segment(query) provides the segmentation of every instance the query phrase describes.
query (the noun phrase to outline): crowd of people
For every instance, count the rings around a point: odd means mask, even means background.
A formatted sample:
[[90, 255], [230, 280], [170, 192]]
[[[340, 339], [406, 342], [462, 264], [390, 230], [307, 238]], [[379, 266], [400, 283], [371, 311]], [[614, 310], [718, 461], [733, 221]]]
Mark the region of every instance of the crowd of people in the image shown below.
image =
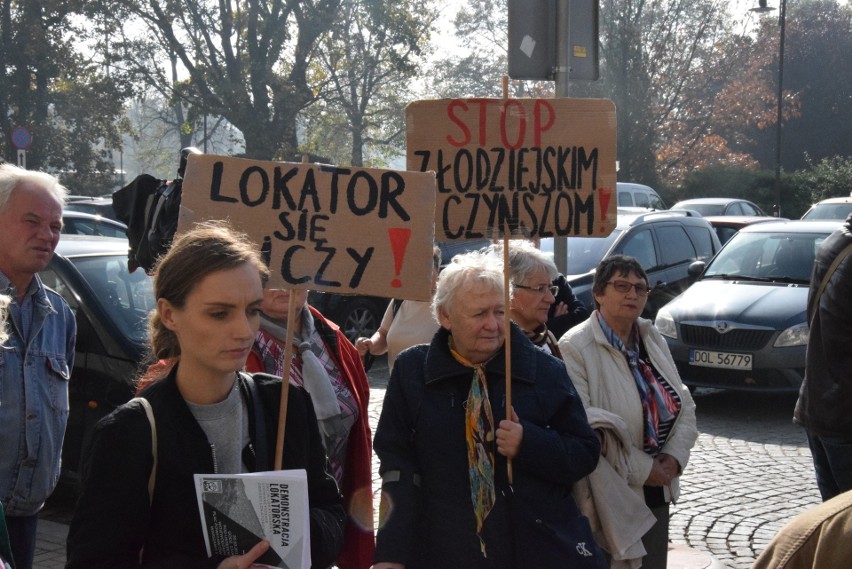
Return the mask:
[[[206, 222], [182, 232], [154, 268], [155, 307], [149, 321], [150, 366], [142, 373], [138, 396], [102, 419], [92, 431], [82, 461], [82, 489], [67, 538], [67, 569], [132, 567], [241, 569], [255, 567], [270, 545], [265, 539], [238, 555], [208, 557], [193, 481], [194, 474], [261, 472], [277, 467], [306, 471], [312, 567], [350, 569], [667, 568], [669, 511], [697, 436], [695, 405], [659, 332], [641, 316], [650, 288], [644, 268], [632, 257], [614, 256], [600, 262], [593, 283], [594, 307], [578, 306], [552, 260], [529, 241], [514, 240], [457, 256], [441, 271], [439, 250], [435, 249], [432, 302], [390, 302], [379, 332], [351, 343], [335, 324], [307, 303], [307, 291], [265, 288], [268, 270], [255, 243], [225, 222]], [[76, 334], [74, 315], [60, 295], [42, 285], [38, 272], [46, 268], [59, 240], [65, 191], [54, 177], [2, 164], [0, 172], [0, 427], [4, 443], [0, 464], [0, 567], [32, 568], [38, 512], [57, 484]], [[816, 387], [828, 379], [809, 376], [796, 416], [808, 429], [824, 499], [848, 491], [848, 468], [835, 466], [843, 434], [820, 428]], [[369, 388], [362, 358], [388, 351], [391, 377], [374, 437], [368, 422]], [[838, 285], [814, 307], [824, 343], [837, 327], [830, 308], [844, 289]], [[371, 463], [373, 446], [380, 461], [382, 503], [375, 532]], [[557, 336], [547, 324], [554, 313], [578, 320]], [[816, 257], [822, 275], [845, 238], [829, 239], [833, 254]], [[280, 449], [276, 431], [284, 410], [287, 435]], [[849, 510], [846, 501], [825, 516]]]

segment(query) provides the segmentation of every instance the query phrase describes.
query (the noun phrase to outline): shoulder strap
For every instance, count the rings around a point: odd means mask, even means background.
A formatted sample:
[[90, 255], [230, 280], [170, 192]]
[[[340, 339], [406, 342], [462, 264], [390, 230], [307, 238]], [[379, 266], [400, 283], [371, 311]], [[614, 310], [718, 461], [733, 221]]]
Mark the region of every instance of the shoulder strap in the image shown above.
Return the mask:
[[816, 293], [809, 303], [808, 308], [808, 325], [810, 326], [815, 312], [818, 308], [821, 296], [831, 277], [839, 265], [852, 251], [852, 243], [850, 243], [836, 256], [823, 277]]
[[131, 400], [131, 402], [136, 402], [143, 407], [150, 425], [151, 430], [153, 466], [149, 478], [148, 486], [149, 498], [149, 504], [152, 503], [153, 499], [158, 459], [158, 452], [157, 431], [156, 424], [152, 408], [149, 401], [143, 397], [138, 397]]
[[254, 425], [255, 464], [256, 470], [260, 472], [271, 470], [273, 466], [267, 461], [270, 455], [267, 434], [265, 416], [257, 386], [251, 374], [240, 372], [240, 376], [244, 381], [250, 400], [250, 407], [253, 413]]

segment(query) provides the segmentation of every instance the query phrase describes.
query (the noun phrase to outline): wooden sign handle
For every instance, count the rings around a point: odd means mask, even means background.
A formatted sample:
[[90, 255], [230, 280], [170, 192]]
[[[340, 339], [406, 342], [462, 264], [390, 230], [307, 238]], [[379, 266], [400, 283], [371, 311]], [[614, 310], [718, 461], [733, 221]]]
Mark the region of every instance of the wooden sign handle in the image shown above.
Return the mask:
[[279, 409], [279, 418], [275, 451], [274, 470], [281, 470], [283, 459], [283, 448], [285, 436], [285, 429], [287, 414], [289, 391], [289, 380], [293, 350], [293, 327], [295, 303], [293, 289], [290, 289], [289, 297], [284, 359], [283, 365], [281, 393]]
[[[509, 232], [505, 230], [503, 238], [503, 266], [504, 288], [504, 299], [505, 307], [504, 314], [505, 340], [505, 383], [506, 419], [512, 420], [511, 376], [511, 343], [510, 338], [511, 334], [510, 293], [509, 238]], [[513, 480], [512, 459], [507, 457], [507, 471], [509, 484], [512, 484]]]

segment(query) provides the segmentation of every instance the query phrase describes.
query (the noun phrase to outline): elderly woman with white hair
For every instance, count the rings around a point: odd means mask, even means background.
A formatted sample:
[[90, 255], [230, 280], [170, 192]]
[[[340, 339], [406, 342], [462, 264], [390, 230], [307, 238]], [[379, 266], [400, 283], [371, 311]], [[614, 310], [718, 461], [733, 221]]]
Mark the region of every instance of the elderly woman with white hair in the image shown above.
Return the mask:
[[[541, 349], [561, 359], [556, 337], [549, 330], [546, 324], [551, 306], [555, 301], [560, 288], [553, 284], [559, 273], [552, 256], [539, 250], [533, 243], [523, 240], [511, 240], [508, 246], [508, 265], [511, 276], [512, 292], [510, 307], [511, 318], [527, 335], [532, 342]], [[503, 256], [503, 244], [498, 244], [491, 247], [495, 255]]]
[[[479, 569], [601, 567], [602, 555], [592, 538], [587, 520], [580, 515], [571, 495], [572, 484], [595, 469], [600, 448], [562, 362], [536, 348], [516, 325], [506, 331], [502, 263], [492, 254], [476, 252], [456, 256], [440, 275], [433, 300], [433, 315], [441, 326], [430, 343], [409, 347], [398, 356], [388, 386], [373, 445], [380, 460], [383, 495], [374, 569], [460, 568]], [[511, 408], [507, 408], [505, 349], [511, 345]], [[510, 481], [506, 462], [511, 459], [512, 477]]]

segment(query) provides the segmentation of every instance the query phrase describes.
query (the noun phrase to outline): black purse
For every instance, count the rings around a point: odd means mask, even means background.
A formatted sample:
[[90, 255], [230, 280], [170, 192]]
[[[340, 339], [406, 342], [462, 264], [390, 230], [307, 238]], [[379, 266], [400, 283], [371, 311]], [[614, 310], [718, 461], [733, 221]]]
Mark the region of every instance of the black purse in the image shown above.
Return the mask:
[[562, 512], [558, 524], [546, 520], [531, 510], [526, 502], [518, 497], [510, 486], [505, 493], [512, 524], [515, 547], [515, 566], [519, 568], [552, 569], [609, 569], [609, 562], [603, 551], [594, 539], [589, 520], [575, 508], [573, 513], [569, 511]]

